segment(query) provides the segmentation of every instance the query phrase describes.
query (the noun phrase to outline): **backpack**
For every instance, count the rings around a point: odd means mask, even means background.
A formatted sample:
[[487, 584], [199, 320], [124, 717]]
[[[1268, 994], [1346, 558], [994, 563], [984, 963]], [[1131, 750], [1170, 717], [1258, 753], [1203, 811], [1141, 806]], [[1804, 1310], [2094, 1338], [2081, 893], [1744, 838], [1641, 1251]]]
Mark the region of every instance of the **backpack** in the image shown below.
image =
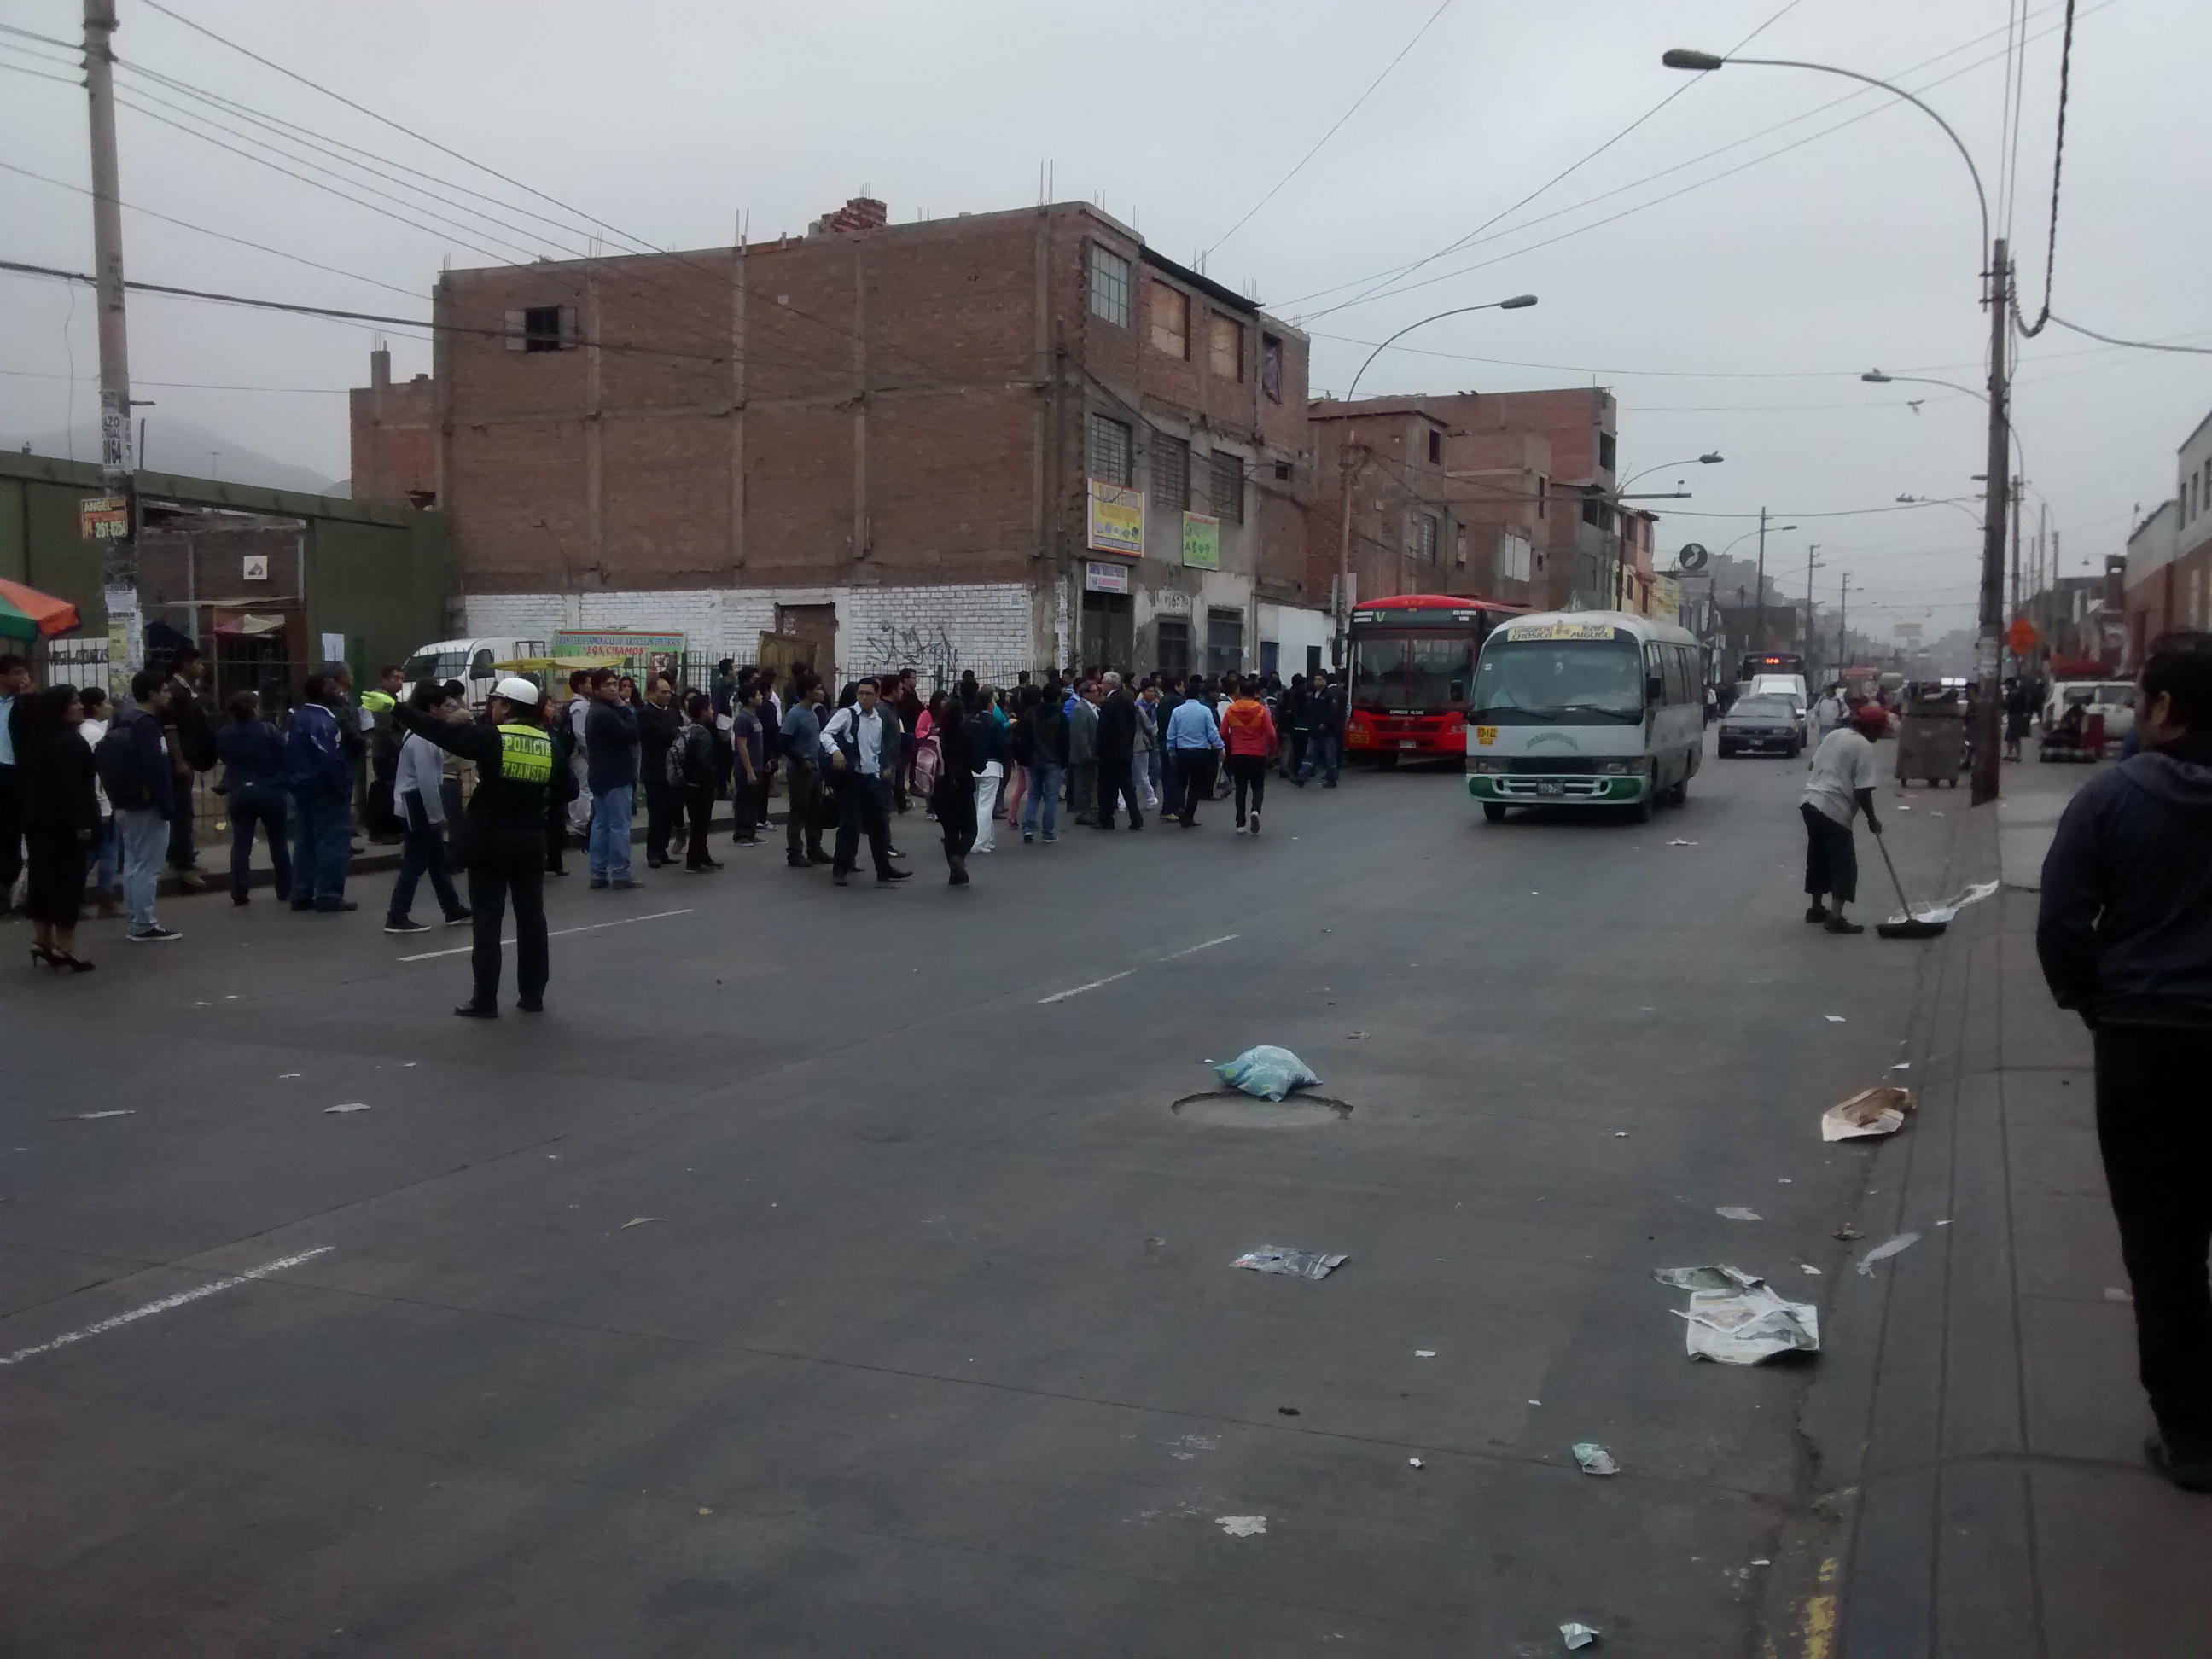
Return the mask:
[[93, 758], [96, 775], [112, 811], [142, 810], [153, 805], [153, 794], [141, 757], [126, 725], [112, 726], [94, 747]]
[[672, 789], [686, 790], [690, 787], [688, 758], [690, 727], [686, 727], [678, 738], [668, 746], [664, 757], [664, 775], [666, 785]]
[[934, 794], [942, 768], [942, 752], [939, 738], [933, 734], [917, 744], [912, 770], [915, 791], [926, 798]]

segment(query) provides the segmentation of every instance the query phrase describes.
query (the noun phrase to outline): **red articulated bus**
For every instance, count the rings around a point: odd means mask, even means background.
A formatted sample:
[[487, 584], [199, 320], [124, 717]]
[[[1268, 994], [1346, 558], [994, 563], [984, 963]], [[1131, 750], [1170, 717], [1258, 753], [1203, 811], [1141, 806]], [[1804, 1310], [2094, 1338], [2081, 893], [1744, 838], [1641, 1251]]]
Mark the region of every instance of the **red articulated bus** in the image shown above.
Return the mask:
[[1357, 605], [1349, 617], [1350, 675], [1344, 744], [1346, 758], [1366, 756], [1396, 760], [1446, 760], [1462, 765], [1466, 755], [1465, 717], [1481, 645], [1492, 628], [1528, 610], [1522, 605], [1453, 595], [1401, 594]]

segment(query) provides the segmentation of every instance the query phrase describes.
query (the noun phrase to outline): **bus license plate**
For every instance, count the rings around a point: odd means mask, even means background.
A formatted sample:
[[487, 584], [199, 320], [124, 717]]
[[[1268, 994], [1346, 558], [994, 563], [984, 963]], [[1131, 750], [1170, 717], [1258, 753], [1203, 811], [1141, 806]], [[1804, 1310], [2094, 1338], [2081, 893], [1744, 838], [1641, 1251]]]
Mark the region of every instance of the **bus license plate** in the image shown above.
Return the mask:
[[1418, 739], [1401, 739], [1397, 743], [1400, 749], [1405, 750], [1411, 750], [1418, 748]]
[[1536, 791], [1539, 796], [1558, 797], [1565, 794], [1565, 783], [1557, 780], [1544, 780], [1538, 782]]

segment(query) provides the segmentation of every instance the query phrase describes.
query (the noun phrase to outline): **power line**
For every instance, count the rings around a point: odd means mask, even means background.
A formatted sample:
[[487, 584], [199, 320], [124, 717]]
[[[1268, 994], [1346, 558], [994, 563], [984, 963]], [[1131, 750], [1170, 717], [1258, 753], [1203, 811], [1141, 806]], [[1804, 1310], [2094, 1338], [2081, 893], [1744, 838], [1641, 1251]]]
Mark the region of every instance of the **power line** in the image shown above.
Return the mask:
[[1354, 114], [1449, 8], [1454, 0], [1444, 0], [1359, 96], [1297, 161], [1269, 191], [1202, 252], [1201, 258], [1209, 257], [1279, 193]]
[[12, 25], [0, 22], [0, 33], [20, 37], [74, 53], [82, 53], [82, 43], [51, 37]]
[[2023, 336], [2033, 338], [2051, 319], [2052, 288], [2055, 276], [2055, 252], [2059, 207], [2059, 192], [2070, 76], [2070, 57], [2075, 19], [2075, 0], [2067, 0], [2061, 64], [2046, 260], [2045, 289], [2040, 313], [2032, 327], [2019, 317], [2016, 292], [2013, 300], [2014, 320]]
[[[133, 375], [132, 388], [184, 389], [343, 396], [349, 395], [349, 388], [295, 386], [220, 383], [180, 382], [141, 379]], [[0, 376], [71, 381], [96, 386], [99, 377], [0, 368]]]
[[2147, 350], [2196, 355], [2212, 355], [2212, 347], [2197, 347], [2118, 338], [2071, 322], [2053, 313], [2049, 313], [2049, 320], [2065, 329], [2112, 345]]

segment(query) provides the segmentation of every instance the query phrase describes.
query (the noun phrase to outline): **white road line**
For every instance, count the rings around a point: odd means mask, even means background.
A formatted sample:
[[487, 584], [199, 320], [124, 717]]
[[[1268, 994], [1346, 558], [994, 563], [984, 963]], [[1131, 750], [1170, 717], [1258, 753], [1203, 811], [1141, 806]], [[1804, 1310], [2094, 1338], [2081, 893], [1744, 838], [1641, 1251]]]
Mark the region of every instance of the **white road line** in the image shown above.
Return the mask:
[[[694, 907], [680, 908], [554, 931], [548, 934], [549, 939], [691, 913]], [[435, 951], [404, 956], [398, 959], [401, 963], [413, 963], [471, 952], [473, 944]], [[516, 942], [513, 936], [507, 936], [501, 940], [503, 946], [511, 946]]]
[[1133, 969], [1121, 972], [1039, 1000], [1039, 1006], [1057, 1003], [1127, 976], [1133, 973]]
[[1242, 936], [1231, 934], [1214, 939], [1172, 953], [1160, 960], [1170, 960], [1188, 956], [1213, 946], [1233, 941]]
[[168, 1297], [76, 1331], [0, 1358], [0, 1366], [11, 1366], [28, 1358], [83, 1340], [150, 1316], [158, 1314], [286, 1269], [331, 1251], [336, 1247], [325, 1246], [277, 1260], [238, 1275]]

